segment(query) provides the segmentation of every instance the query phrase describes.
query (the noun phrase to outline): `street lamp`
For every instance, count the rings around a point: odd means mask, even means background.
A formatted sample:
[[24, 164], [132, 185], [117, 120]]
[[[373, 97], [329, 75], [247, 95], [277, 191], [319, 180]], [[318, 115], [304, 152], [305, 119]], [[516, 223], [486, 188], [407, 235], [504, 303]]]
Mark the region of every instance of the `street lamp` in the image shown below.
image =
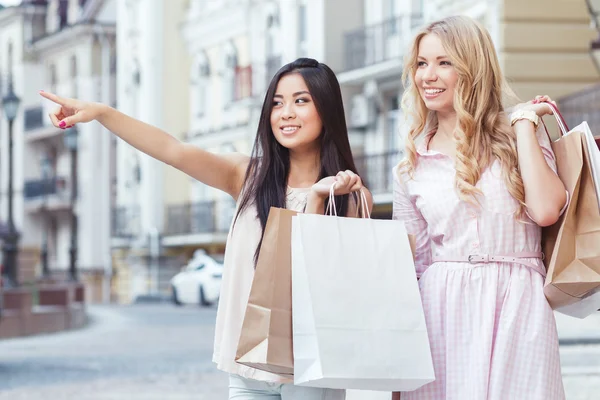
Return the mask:
[[42, 217], [43, 221], [41, 255], [42, 272], [42, 276], [45, 280], [50, 277], [50, 272], [48, 262], [48, 229], [47, 202], [47, 197], [51, 189], [50, 184], [51, 184], [50, 180], [52, 175], [52, 169], [50, 160], [48, 156], [44, 155], [41, 161], [43, 201], [42, 210]]
[[69, 272], [69, 280], [73, 281], [77, 281], [77, 272], [76, 268], [77, 254], [77, 238], [78, 222], [75, 207], [77, 196], [77, 160], [78, 138], [78, 131], [76, 126], [65, 130], [64, 139], [64, 143], [71, 153], [71, 171], [70, 175], [71, 189], [70, 203], [71, 213], [71, 240], [69, 252], [70, 253]]
[[590, 54], [599, 72], [600, 70], [600, 0], [586, 0], [586, 1], [590, 15], [592, 18], [592, 23], [596, 30], [598, 31], [599, 35], [597, 39], [591, 43], [590, 48]]
[[8, 91], [6, 95], [2, 98], [2, 105], [4, 109], [4, 113], [8, 121], [8, 131], [9, 135], [8, 150], [8, 173], [9, 177], [8, 186], [8, 231], [4, 239], [3, 248], [3, 263], [7, 286], [14, 287], [18, 286], [17, 275], [17, 266], [18, 244], [20, 236], [14, 227], [13, 212], [13, 125], [17, 115], [20, 103], [20, 99], [14, 92], [13, 87], [12, 76], [9, 76]]

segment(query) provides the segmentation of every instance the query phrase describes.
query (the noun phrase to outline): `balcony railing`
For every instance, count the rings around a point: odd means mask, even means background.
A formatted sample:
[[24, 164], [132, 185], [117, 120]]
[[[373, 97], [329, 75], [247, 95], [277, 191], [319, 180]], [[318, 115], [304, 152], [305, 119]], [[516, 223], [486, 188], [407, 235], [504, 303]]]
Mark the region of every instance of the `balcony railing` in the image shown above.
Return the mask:
[[394, 166], [398, 164], [403, 154], [397, 150], [384, 153], [371, 155], [366, 155], [354, 158], [359, 173], [365, 185], [373, 194], [388, 193], [392, 193], [393, 187], [393, 174], [392, 170]]
[[41, 128], [44, 126], [44, 109], [42, 105], [30, 107], [24, 110], [24, 130], [29, 131]]
[[179, 235], [209, 233], [223, 233], [228, 231], [231, 222], [234, 206], [233, 202], [219, 201], [207, 201], [203, 202], [198, 202], [167, 206], [166, 211], [166, 216], [165, 235]]
[[593, 134], [597, 137], [600, 137], [600, 83], [583, 90], [562, 98], [558, 100], [559, 108], [569, 127], [572, 128], [584, 121], [587, 121]]
[[363, 27], [346, 33], [344, 39], [345, 61], [345, 71], [354, 70], [393, 59], [402, 59], [405, 44], [412, 34], [413, 30], [421, 24], [422, 20], [422, 15], [406, 15], [384, 21], [378, 24]]
[[45, 196], [55, 195], [65, 191], [67, 188], [67, 182], [65, 178], [61, 177], [53, 177], [55, 178], [30, 180], [25, 181], [24, 186], [24, 196], [25, 200], [36, 199]]
[[112, 222], [111, 227], [112, 233], [112, 237], [131, 238], [139, 235], [141, 231], [140, 208], [139, 206], [120, 206], [112, 209]]

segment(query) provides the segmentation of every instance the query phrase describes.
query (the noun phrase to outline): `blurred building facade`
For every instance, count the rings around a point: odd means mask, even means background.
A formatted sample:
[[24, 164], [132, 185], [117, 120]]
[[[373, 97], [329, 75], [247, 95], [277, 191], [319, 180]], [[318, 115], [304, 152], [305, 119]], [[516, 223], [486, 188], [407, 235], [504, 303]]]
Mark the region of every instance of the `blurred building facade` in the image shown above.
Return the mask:
[[[600, 79], [597, 79], [595, 85], [586, 87], [577, 92], [564, 96], [559, 99], [559, 107], [569, 127], [576, 126], [584, 120], [588, 122], [592, 131], [598, 137], [597, 142], [600, 142]], [[596, 68], [600, 73], [600, 1], [596, 0], [585, 0], [591, 17], [591, 25], [596, 29], [596, 35], [595, 39], [589, 43], [589, 52]]]
[[[356, 11], [362, 0], [310, 0], [295, 2], [284, 0], [265, 1], [227, 0], [217, 2], [198, 0], [168, 2], [148, 0], [132, 0], [118, 5], [118, 105], [120, 110], [162, 128], [180, 138], [208, 150], [221, 153], [234, 151], [250, 153], [266, 88], [275, 72], [285, 63], [306, 55], [322, 60], [334, 68], [342, 66], [341, 39], [343, 32], [361, 25], [361, 20]], [[168, 293], [168, 279], [197, 248], [203, 248], [213, 255], [223, 253], [227, 235], [235, 210], [235, 203], [230, 197], [143, 156], [118, 140], [117, 155], [116, 206], [113, 211], [113, 260], [116, 273], [115, 288], [120, 302], [130, 302], [140, 295]], [[185, 55], [181, 51], [181, 45], [185, 45]], [[172, 123], [165, 121], [167, 117], [173, 118]]]
[[362, 27], [344, 34], [345, 65], [338, 72], [338, 76], [347, 97], [346, 107], [349, 115], [349, 124], [360, 168], [367, 184], [374, 194], [375, 206], [374, 214], [383, 217], [391, 216], [392, 167], [401, 159], [406, 125], [398, 103], [402, 93], [401, 77], [403, 58], [417, 29], [430, 22], [450, 15], [463, 14], [477, 19], [489, 30], [498, 52], [502, 68], [512, 88], [521, 99], [529, 99], [538, 94], [547, 94], [556, 99], [597, 82], [599, 76], [589, 55], [589, 43], [596, 33], [590, 26], [590, 17], [584, 1], [565, 2], [560, 0], [537, 1], [497, 0], [490, 1], [474, 0], [365, 0], [363, 6], [364, 21]]
[[[375, 217], [386, 218], [391, 215], [392, 168], [402, 156], [404, 119], [400, 110], [402, 61], [409, 43], [418, 28], [435, 19], [454, 14], [466, 14], [479, 20], [490, 30], [507, 77], [519, 96], [526, 99], [540, 93], [558, 98], [585, 88], [599, 79], [589, 54], [589, 44], [595, 34], [585, 1], [538, 0], [525, 3], [511, 0], [224, 0], [33, 0], [0, 11], [0, 76], [13, 75], [16, 93], [24, 100], [15, 127], [15, 222], [23, 234], [21, 246], [38, 251], [47, 232], [51, 270], [65, 271], [68, 264], [71, 211], [79, 215], [78, 264], [82, 278], [88, 285], [88, 300], [130, 302], [143, 295], [168, 294], [168, 280], [198, 247], [214, 254], [222, 253], [236, 204], [227, 195], [210, 188], [138, 152], [94, 123], [80, 125], [77, 158], [78, 199], [73, 209], [69, 202], [71, 159], [63, 141], [64, 131], [53, 128], [46, 117], [51, 105], [37, 97], [38, 89], [54, 90], [60, 95], [105, 102], [136, 118], [159, 127], [181, 139], [211, 151], [250, 153], [266, 88], [275, 72], [284, 64], [304, 55], [326, 63], [336, 72], [342, 87], [351, 141], [359, 171], [375, 196]], [[2, 117], [0, 180], [2, 191], [0, 214], [6, 220], [7, 150], [6, 123]]]
[[[482, 22], [490, 31], [499, 53], [502, 66], [514, 90], [524, 99], [542, 92], [556, 98], [584, 87], [599, 78], [588, 53], [588, 45], [595, 32], [589, 26], [590, 18], [584, 2], [538, 1], [524, 4], [515, 0], [476, 1], [424, 0], [229, 0], [218, 1], [190, 0], [182, 18], [181, 35], [189, 59], [181, 58], [189, 68], [186, 75], [187, 99], [175, 94], [167, 100], [188, 109], [187, 131], [182, 139], [213, 152], [250, 152], [266, 88], [271, 78], [280, 66], [302, 56], [315, 58], [330, 65], [338, 75], [344, 96], [351, 141], [360, 172], [375, 196], [375, 216], [385, 218], [391, 216], [392, 168], [402, 156], [403, 138], [401, 133], [404, 121], [399, 106], [402, 89], [400, 78], [407, 46], [418, 28], [435, 19], [454, 14], [466, 14]], [[178, 180], [172, 191], [156, 186], [150, 201], [148, 192], [140, 197], [139, 207], [154, 205], [155, 218], [162, 218], [160, 248], [162, 255], [180, 255], [183, 261], [196, 248], [204, 248], [210, 253], [222, 253], [235, 206], [228, 196], [187, 177], [186, 184]], [[169, 194], [172, 201], [162, 200], [162, 212], [159, 199]], [[154, 41], [167, 40], [168, 34], [159, 39], [153, 30]], [[142, 235], [141, 245], [148, 244], [147, 235]], [[124, 74], [130, 76], [135, 69], [124, 69]], [[184, 130], [178, 128], [169, 132], [178, 135]], [[141, 7], [144, 1], [130, 1]], [[141, 156], [132, 153], [128, 160]], [[131, 46], [126, 46], [125, 52], [131, 52]], [[154, 13], [161, 9], [154, 4]], [[129, 189], [119, 186], [127, 194]]]
[[[218, 152], [236, 151], [250, 154], [266, 89], [272, 77], [282, 65], [302, 56], [309, 56], [325, 62], [336, 70], [343, 64], [340, 39], [344, 31], [359, 26], [361, 19], [355, 11], [362, 2], [358, 0], [304, 0], [300, 1], [278, 0], [228, 0], [217, 2], [191, 0], [183, 29], [183, 38], [193, 62], [189, 77], [190, 99], [189, 131], [186, 140], [207, 150]], [[171, 247], [194, 246], [205, 246], [212, 251], [222, 251], [235, 208], [233, 200], [227, 195], [194, 181], [191, 186], [189, 204], [174, 206], [167, 211], [168, 219], [164, 244]]]
[[[120, 111], [164, 130], [180, 139], [184, 139], [189, 127], [189, 82], [190, 60], [181, 37], [180, 27], [187, 10], [187, 0], [128, 0], [117, 2], [117, 46], [118, 50], [117, 71], [117, 104]], [[170, 274], [168, 249], [164, 249], [160, 242], [170, 216], [164, 213], [173, 203], [178, 204], [189, 198], [190, 179], [182, 173], [139, 152], [120, 139], [115, 139], [116, 174], [113, 183], [112, 240], [113, 268], [115, 276], [113, 280], [113, 294], [118, 302], [131, 302], [139, 295], [156, 294], [162, 288], [158, 282], [167, 282]]]
[[[0, 75], [3, 79], [1, 93], [5, 95], [8, 81], [12, 79], [14, 90], [22, 101], [14, 127], [14, 211], [15, 225], [21, 234], [20, 247], [22, 252], [34, 253], [36, 260], [32, 268], [20, 273], [22, 284], [37, 279], [41, 274], [39, 255], [43, 241], [47, 242], [49, 266], [53, 277], [64, 278], [68, 269], [71, 244], [71, 216], [74, 212], [79, 219], [75, 244], [80, 279], [86, 284], [88, 300], [95, 301], [109, 300], [110, 267], [109, 199], [110, 165], [109, 135], [97, 124], [86, 124], [78, 127], [78, 149], [72, 154], [65, 144], [65, 131], [52, 126], [47, 115], [54, 106], [37, 95], [40, 89], [53, 91], [62, 96], [114, 103], [115, 15], [114, 1], [92, 0], [24, 0], [20, 5], [0, 10]], [[0, 183], [2, 190], [0, 214], [4, 222], [7, 218], [8, 136], [5, 118], [2, 118]], [[73, 205], [70, 201], [70, 194], [77, 186], [77, 197]], [[71, 179], [75, 167], [76, 185]]]

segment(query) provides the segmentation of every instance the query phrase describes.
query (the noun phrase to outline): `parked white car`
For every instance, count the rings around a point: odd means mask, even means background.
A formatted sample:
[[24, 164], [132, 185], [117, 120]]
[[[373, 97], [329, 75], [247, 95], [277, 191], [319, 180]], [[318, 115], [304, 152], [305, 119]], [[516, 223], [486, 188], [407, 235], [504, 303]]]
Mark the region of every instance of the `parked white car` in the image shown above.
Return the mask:
[[176, 305], [189, 304], [198, 304], [202, 306], [208, 306], [217, 302], [220, 295], [220, 288], [222, 277], [223, 265], [205, 253], [205, 251], [200, 249], [195, 251], [193, 256], [189, 261], [187, 265], [183, 267], [181, 272], [177, 274], [171, 279], [172, 299]]

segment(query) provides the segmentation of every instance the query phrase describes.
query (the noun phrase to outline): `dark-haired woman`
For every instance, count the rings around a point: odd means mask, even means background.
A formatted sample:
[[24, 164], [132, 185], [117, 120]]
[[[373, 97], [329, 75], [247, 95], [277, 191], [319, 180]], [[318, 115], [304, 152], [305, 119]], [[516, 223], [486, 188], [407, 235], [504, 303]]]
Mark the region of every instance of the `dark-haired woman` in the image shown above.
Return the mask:
[[[65, 128], [75, 124], [97, 120], [109, 130], [139, 150], [186, 173], [197, 180], [228, 193], [238, 202], [237, 214], [229, 234], [225, 256], [225, 266], [217, 319], [213, 360], [220, 369], [230, 374], [230, 399], [250, 400], [259, 399], [305, 400], [326, 399], [336, 400], [345, 398], [345, 391], [294, 386], [290, 381], [276, 375], [235, 363], [236, 350], [253, 277], [256, 257], [262, 238], [270, 206], [292, 209], [300, 212], [323, 213], [325, 200], [332, 184], [336, 183], [336, 204], [342, 215], [356, 215], [356, 204], [348, 194], [363, 187], [355, 167], [349, 142], [340, 88], [334, 73], [326, 65], [311, 59], [299, 59], [280, 68], [270, 83], [263, 105], [253, 150], [250, 157], [238, 154], [216, 155], [189, 144], [181, 142], [159, 129], [129, 117], [105, 105], [64, 98], [45, 92], [39, 94], [58, 104], [57, 110], [50, 116], [55, 126]], [[369, 204], [372, 198], [366, 190]]]

